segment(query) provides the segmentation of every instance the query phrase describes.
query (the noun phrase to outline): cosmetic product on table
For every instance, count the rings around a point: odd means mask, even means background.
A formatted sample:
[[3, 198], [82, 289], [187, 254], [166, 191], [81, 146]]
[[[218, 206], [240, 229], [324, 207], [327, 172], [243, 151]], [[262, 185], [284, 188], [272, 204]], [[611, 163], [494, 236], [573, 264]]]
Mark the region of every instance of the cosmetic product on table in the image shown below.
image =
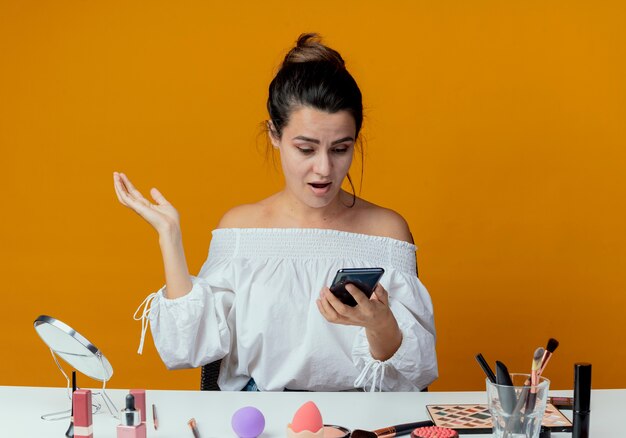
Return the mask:
[[152, 409], [153, 425], [155, 430], [158, 430], [158, 421], [157, 412], [155, 404], [152, 404]]
[[[487, 405], [483, 404], [439, 404], [439, 405], [426, 405], [427, 412], [436, 426], [451, 428], [462, 434], [487, 434], [492, 433], [493, 426], [490, 413]], [[549, 430], [553, 432], [572, 432], [572, 422], [551, 404], [547, 403], [542, 423], [543, 430]]]
[[423, 427], [415, 429], [411, 434], [411, 438], [458, 438], [459, 436], [455, 430], [438, 426], [431, 426], [429, 427]]
[[244, 407], [236, 411], [233, 415], [231, 421], [231, 425], [236, 435], [240, 438], [256, 438], [261, 435], [265, 427], [265, 419], [261, 411], [254, 407], [248, 406], [249, 407]]
[[91, 390], [85, 389], [74, 390], [72, 397], [73, 421], [73, 434], [74, 438], [93, 438], [92, 404], [92, 395]]
[[381, 437], [388, 438], [398, 436], [407, 435], [413, 432], [415, 429], [420, 428], [433, 426], [433, 422], [429, 420], [417, 422], [400, 424], [379, 429], [373, 431], [369, 431], [357, 429], [353, 431], [351, 437], [354, 438], [372, 438]]
[[139, 411], [140, 413], [141, 422], [144, 424], [146, 423], [147, 414], [146, 409], [146, 391], [142, 389], [130, 389], [129, 394], [133, 395], [135, 402], [135, 409]]
[[135, 397], [131, 394], [126, 395], [126, 407], [121, 412], [120, 418], [121, 420], [121, 424], [117, 426], [117, 438], [146, 438], [146, 424], [141, 422], [140, 412], [135, 409]]
[[536, 372], [532, 378], [534, 385], [528, 386], [523, 383], [531, 376], [527, 374], [511, 374], [509, 379], [511, 383], [506, 385], [493, 384], [487, 380], [487, 393], [488, 405], [493, 425], [494, 437], [499, 438], [538, 438], [545, 411], [547, 396], [550, 382], [544, 377], [536, 377]]
[[72, 372], [72, 405], [71, 412], [70, 423], [66, 432], [65, 431], [65, 436], [68, 438], [73, 438], [74, 436], [74, 405], [73, 407], [74, 396], [73, 398], [74, 393], [77, 389], [76, 371], [74, 369]]
[[574, 389], [573, 425], [572, 438], [589, 438], [590, 413], [591, 381], [591, 363], [576, 363], [574, 369], [575, 378]]
[[199, 429], [198, 431], [197, 424], [195, 418], [191, 418], [187, 423], [191, 430], [194, 438], [200, 438]]
[[[322, 416], [317, 406], [311, 400], [302, 405], [295, 413], [292, 423], [288, 424], [286, 433], [288, 438], [346, 438], [350, 437], [350, 430], [341, 426], [333, 425], [327, 425], [323, 424]], [[353, 432], [352, 437], [355, 437]]]
[[486, 361], [483, 356], [482, 353], [478, 353], [475, 357], [475, 358], [488, 379], [493, 383], [496, 383], [496, 377], [493, 372], [491, 368]]

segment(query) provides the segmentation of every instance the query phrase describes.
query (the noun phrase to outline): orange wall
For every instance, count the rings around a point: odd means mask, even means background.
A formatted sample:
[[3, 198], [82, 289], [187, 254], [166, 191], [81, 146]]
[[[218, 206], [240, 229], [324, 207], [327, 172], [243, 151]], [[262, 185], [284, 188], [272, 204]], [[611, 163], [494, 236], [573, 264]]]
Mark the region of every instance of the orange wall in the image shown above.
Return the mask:
[[594, 362], [594, 387], [625, 387], [623, 335], [626, 300], [625, 164], [626, 158], [626, 8], [623, 1], [317, 2], [225, 2], [0, 0], [0, 125], [2, 212], [0, 216], [1, 342], [0, 385], [63, 385], [62, 379], [31, 325], [38, 314], [50, 314], [77, 328], [103, 350], [115, 367], [111, 387], [197, 388], [197, 370], [168, 372], [159, 359], [149, 338], [144, 356], [135, 355], [141, 326], [131, 319], [137, 304], [164, 282], [156, 235], [143, 221], [117, 203], [112, 186], [112, 171], [126, 171], [144, 192], [155, 184], [181, 211], [190, 270], [196, 273], [206, 256], [211, 230], [227, 208], [264, 197], [281, 187], [280, 177], [260, 154], [259, 124], [265, 119], [266, 89], [280, 59], [301, 31], [318, 31], [345, 57], [365, 96], [367, 153], [363, 197], [397, 210], [407, 218], [418, 244], [421, 275], [435, 303], [440, 374], [435, 390], [482, 389], [484, 380], [472, 356], [481, 350], [489, 360], [502, 359], [514, 370], [529, 370], [533, 350], [553, 335], [562, 343], [546, 374], [558, 389], [572, 387], [572, 362], [584, 360]]

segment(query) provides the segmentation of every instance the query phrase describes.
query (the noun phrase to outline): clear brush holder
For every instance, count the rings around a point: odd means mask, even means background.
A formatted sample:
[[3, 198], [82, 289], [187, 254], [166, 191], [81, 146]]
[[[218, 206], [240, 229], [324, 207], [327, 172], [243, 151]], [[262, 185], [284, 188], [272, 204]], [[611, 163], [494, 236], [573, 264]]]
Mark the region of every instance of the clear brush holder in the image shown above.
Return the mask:
[[541, 426], [545, 411], [550, 381], [540, 376], [536, 386], [530, 385], [530, 375], [513, 373], [511, 377], [514, 386], [498, 385], [487, 380], [488, 407], [491, 414], [493, 426], [493, 436], [497, 438], [539, 438]]

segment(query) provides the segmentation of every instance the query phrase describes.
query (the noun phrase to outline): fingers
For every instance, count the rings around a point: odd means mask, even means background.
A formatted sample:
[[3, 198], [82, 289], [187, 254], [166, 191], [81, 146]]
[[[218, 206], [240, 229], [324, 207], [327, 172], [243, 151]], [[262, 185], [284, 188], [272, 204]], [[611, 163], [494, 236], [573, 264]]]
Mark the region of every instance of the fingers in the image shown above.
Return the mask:
[[330, 322], [337, 322], [342, 318], [337, 311], [336, 311], [328, 300], [329, 296], [334, 296], [327, 288], [323, 288], [320, 294], [320, 298], [316, 300], [318, 308], [324, 317]]
[[128, 178], [124, 173], [120, 173], [121, 180], [126, 190], [126, 192], [132, 199], [140, 202], [145, 205], [150, 205], [149, 201], [145, 199], [139, 190], [137, 190]]
[[388, 306], [389, 304], [389, 297], [388, 293], [380, 283], [378, 283], [375, 288], [371, 298], [372, 300], [376, 300]]
[[128, 205], [124, 200], [122, 197], [121, 192], [122, 189], [121, 186], [122, 185], [120, 177], [118, 173], [114, 172], [113, 176], [114, 182], [114, 187], [116, 195], [120, 203], [128, 207]]
[[155, 201], [158, 205], [171, 205], [167, 199], [162, 195], [158, 189], [154, 188], [152, 188], [150, 192], [150, 194]]
[[357, 305], [367, 305], [369, 299], [365, 294], [364, 292], [354, 285], [350, 283], [348, 283], [345, 287], [348, 292], [350, 293], [357, 303]]
[[119, 202], [132, 209], [143, 216], [149, 212], [151, 203], [145, 199], [137, 189], [135, 189], [129, 179], [122, 173], [114, 172], [114, 186]]

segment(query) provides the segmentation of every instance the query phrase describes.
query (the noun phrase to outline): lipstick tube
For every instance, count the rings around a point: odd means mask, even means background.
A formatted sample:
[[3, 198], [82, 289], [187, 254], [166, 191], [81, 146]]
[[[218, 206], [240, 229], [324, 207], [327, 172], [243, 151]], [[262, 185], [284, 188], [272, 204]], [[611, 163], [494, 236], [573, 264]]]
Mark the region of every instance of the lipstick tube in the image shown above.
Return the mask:
[[92, 409], [92, 394], [90, 390], [86, 389], [79, 389], [73, 392], [72, 402], [74, 417], [74, 438], [93, 438]]
[[591, 382], [591, 363], [575, 363], [575, 370], [574, 397], [572, 438], [589, 438], [590, 414]]

